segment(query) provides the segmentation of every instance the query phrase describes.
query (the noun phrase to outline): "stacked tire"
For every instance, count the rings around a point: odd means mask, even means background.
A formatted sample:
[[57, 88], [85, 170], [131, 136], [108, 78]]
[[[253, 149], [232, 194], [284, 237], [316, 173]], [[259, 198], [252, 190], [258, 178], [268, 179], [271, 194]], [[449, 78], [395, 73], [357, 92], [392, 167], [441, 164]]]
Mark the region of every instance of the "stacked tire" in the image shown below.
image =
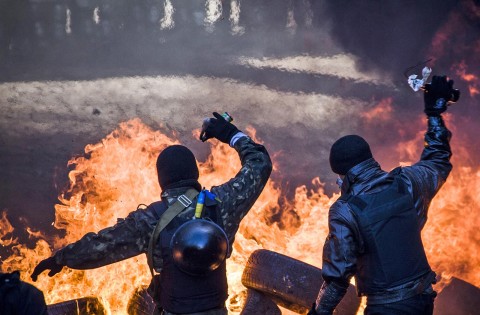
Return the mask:
[[[281, 311], [278, 305], [300, 314], [305, 314], [311, 307], [323, 282], [321, 274], [321, 269], [284, 255], [272, 251], [260, 249], [252, 253], [242, 275], [242, 283], [247, 289], [247, 297], [240, 315], [281, 315]], [[47, 306], [50, 315], [105, 315], [104, 308], [97, 298], [88, 297]], [[145, 287], [139, 287], [130, 298], [128, 305], [128, 315], [148, 315], [153, 314], [155, 305]], [[350, 285], [345, 296], [336, 309], [336, 315], [355, 315], [360, 305], [360, 300], [356, 294], [354, 286]]]
[[106, 315], [105, 310], [103, 306], [100, 302], [97, 297], [86, 297], [49, 305], [47, 307], [49, 315]]
[[[260, 249], [252, 253], [249, 259], [242, 275], [242, 284], [250, 290], [258, 291], [264, 295], [264, 299], [268, 299], [281, 306], [298, 313], [303, 314], [307, 312], [311, 307], [317, 296], [323, 281], [321, 274], [321, 269], [284, 255], [268, 250]], [[344, 315], [356, 314], [360, 304], [360, 298], [358, 297], [354, 286], [350, 285], [346, 294], [336, 309], [337, 314]], [[248, 312], [250, 313], [242, 312], [242, 315], [251, 315], [260, 313]], [[247, 306], [250, 302], [247, 295]]]

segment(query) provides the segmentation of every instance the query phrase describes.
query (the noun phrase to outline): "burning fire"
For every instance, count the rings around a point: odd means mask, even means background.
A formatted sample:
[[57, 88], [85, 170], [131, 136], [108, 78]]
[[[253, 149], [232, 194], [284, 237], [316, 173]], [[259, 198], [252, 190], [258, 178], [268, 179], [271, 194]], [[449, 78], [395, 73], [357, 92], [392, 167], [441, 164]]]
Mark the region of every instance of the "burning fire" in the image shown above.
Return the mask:
[[[3, 262], [4, 271], [20, 270], [24, 281], [31, 282], [29, 276], [37, 264], [55, 251], [68, 243], [76, 241], [87, 232], [96, 231], [116, 223], [116, 219], [125, 217], [141, 203], [148, 204], [159, 199], [160, 192], [157, 181], [155, 169], [156, 156], [165, 147], [179, 142], [175, 138], [149, 128], [137, 118], [123, 123], [99, 143], [85, 146], [85, 157], [74, 158], [68, 163], [75, 167], [69, 174], [70, 188], [59, 197], [60, 204], [55, 205], [56, 218], [54, 226], [65, 231], [64, 236], [51, 238], [40, 233], [29, 232], [38, 241], [33, 249], [21, 244], [11, 236], [13, 229], [4, 212], [0, 218], [0, 245], [11, 247], [14, 253]], [[231, 314], [239, 314], [245, 295], [245, 289], [240, 281], [242, 272], [249, 256], [255, 249], [264, 248], [280, 252], [321, 268], [322, 245], [328, 231], [327, 220], [328, 208], [339, 195], [327, 196], [324, 192], [323, 184], [318, 177], [312, 180], [311, 190], [305, 186], [297, 187], [294, 200], [284, 200], [281, 188], [270, 179], [262, 194], [242, 223], [234, 245], [234, 252], [228, 263], [229, 294], [228, 306]], [[431, 205], [429, 219], [423, 235], [428, 256], [432, 267], [446, 279], [453, 275], [480, 287], [480, 254], [480, 236], [478, 232], [480, 200], [480, 167], [468, 166], [468, 156], [454, 155], [454, 170], [446, 184]], [[44, 272], [34, 284], [44, 292], [48, 304], [88, 296], [98, 296], [109, 314], [126, 314], [128, 300], [137, 287], [148, 284], [150, 279], [145, 256], [141, 255], [115, 264], [92, 270], [80, 271], [64, 268], [62, 272], [50, 279]], [[240, 166], [236, 152], [225, 144], [211, 142], [211, 153], [204, 162], [198, 162], [200, 170], [200, 182], [207, 187], [220, 184], [234, 176]], [[272, 222], [271, 215], [280, 213], [280, 222]], [[247, 132], [254, 137], [255, 130], [251, 129]], [[458, 148], [460, 144], [453, 142], [451, 147]]]
[[480, 86], [478, 86], [479, 79], [475, 74], [471, 73], [469, 73], [467, 69], [468, 69], [467, 65], [465, 61], [461, 61], [458, 65], [455, 65], [451, 67], [456, 69], [456, 74], [466, 82], [468, 83], [468, 89], [471, 97], [473, 97], [480, 94]]
[[390, 121], [392, 116], [393, 110], [392, 104], [393, 100], [394, 99], [390, 97], [380, 101], [377, 105], [370, 110], [360, 114], [365, 121], [365, 122], [370, 124], [374, 121]]

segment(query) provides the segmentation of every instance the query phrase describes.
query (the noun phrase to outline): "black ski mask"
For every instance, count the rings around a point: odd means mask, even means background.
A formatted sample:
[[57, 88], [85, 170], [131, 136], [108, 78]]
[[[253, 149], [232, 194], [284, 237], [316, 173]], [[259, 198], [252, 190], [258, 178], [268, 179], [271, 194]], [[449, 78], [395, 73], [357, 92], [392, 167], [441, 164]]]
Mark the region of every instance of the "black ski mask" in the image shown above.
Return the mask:
[[173, 145], [164, 149], [158, 156], [156, 164], [159, 184], [163, 192], [164, 190], [174, 188], [190, 186], [196, 188], [197, 190], [201, 190], [201, 186], [198, 182], [199, 172], [194, 155], [189, 149], [181, 145]]
[[372, 154], [368, 143], [361, 137], [357, 135], [347, 135], [337, 140], [331, 147], [329, 160], [332, 171], [337, 174], [344, 175], [352, 168], [356, 165], [368, 159], [372, 158]]

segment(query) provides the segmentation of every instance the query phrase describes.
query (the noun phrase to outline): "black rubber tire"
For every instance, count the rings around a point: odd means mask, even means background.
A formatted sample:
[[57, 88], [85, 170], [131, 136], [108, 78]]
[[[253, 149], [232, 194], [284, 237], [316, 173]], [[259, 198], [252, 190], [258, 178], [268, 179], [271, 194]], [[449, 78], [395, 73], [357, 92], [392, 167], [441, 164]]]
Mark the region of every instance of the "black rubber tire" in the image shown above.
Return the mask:
[[251, 289], [247, 289], [247, 294], [245, 303], [244, 303], [242, 311], [239, 315], [260, 315], [258, 314], [267, 315], [281, 315], [281, 311], [275, 302], [274, 302], [268, 297], [264, 294], [256, 290]]
[[104, 307], [96, 297], [86, 297], [73, 300], [66, 301], [54, 304], [48, 305], [47, 307], [49, 315], [104, 315], [105, 313]]
[[[315, 300], [323, 280], [321, 274], [321, 269], [284, 255], [268, 250], [260, 249], [252, 253], [249, 259], [242, 275], [242, 283], [245, 287], [263, 292], [279, 305], [298, 313], [304, 313], [308, 311]], [[355, 315], [360, 304], [360, 299], [357, 297], [355, 287], [352, 284], [336, 310], [338, 315]]]
[[141, 286], [136, 289], [130, 299], [127, 306], [127, 313], [130, 315], [153, 315], [155, 310], [155, 303], [152, 298], [148, 293], [146, 286]]
[[480, 314], [480, 288], [477, 287], [463, 280], [453, 277], [448, 285], [446, 285], [436, 298], [434, 304], [434, 310], [433, 314], [436, 315], [475, 314]]

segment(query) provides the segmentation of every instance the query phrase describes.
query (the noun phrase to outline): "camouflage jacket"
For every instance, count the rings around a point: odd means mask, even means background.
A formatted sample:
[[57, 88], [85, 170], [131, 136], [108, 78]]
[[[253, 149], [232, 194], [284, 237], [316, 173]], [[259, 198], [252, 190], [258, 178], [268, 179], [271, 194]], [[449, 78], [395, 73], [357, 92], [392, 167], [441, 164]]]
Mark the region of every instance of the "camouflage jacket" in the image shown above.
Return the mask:
[[[100, 267], [132, 257], [147, 252], [149, 241], [158, 219], [152, 207], [131, 212], [125, 219], [119, 219], [116, 225], [104, 229], [96, 233], [88, 233], [75, 243], [70, 244], [55, 253], [56, 263], [75, 269], [90, 269]], [[215, 186], [210, 189], [222, 202], [217, 205], [223, 226], [231, 245], [242, 218], [246, 215], [261, 193], [271, 173], [272, 165], [269, 155], [264, 146], [256, 143], [248, 137], [243, 137], [237, 140], [233, 148], [238, 152], [242, 166], [236, 176], [220, 186]], [[162, 194], [162, 200], [166, 200], [171, 204], [176, 201], [177, 197], [186, 191], [189, 187], [165, 190]], [[195, 208], [195, 202], [178, 215], [193, 218]], [[154, 250], [154, 266], [156, 270], [161, 269], [158, 262], [159, 253]]]

